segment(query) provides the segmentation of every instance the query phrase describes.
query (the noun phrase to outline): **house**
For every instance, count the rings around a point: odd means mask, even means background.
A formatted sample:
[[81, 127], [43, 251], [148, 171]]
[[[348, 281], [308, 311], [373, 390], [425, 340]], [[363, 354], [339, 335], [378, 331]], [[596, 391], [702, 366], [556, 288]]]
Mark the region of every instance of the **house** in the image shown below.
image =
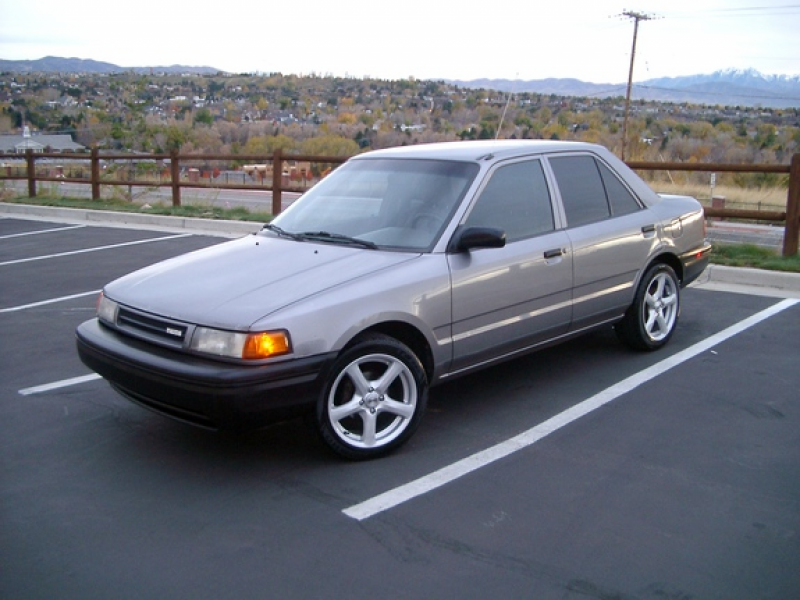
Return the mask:
[[31, 135], [29, 128], [26, 126], [22, 135], [0, 135], [0, 153], [12, 154], [16, 153], [23, 154], [28, 150], [38, 153], [51, 152], [76, 152], [85, 151], [86, 147], [73, 141], [72, 136], [67, 134], [56, 134], [52, 135], [42, 134], [37, 134]]

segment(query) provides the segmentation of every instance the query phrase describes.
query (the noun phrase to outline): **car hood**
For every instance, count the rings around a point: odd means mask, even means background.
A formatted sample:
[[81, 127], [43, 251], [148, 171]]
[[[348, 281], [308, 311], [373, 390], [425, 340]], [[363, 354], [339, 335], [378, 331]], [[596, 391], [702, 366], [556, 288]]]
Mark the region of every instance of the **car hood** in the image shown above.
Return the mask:
[[197, 251], [147, 267], [108, 284], [104, 291], [109, 298], [127, 306], [165, 317], [191, 323], [229, 329], [244, 329], [273, 312], [329, 289], [416, 258], [418, 254], [388, 252], [331, 244], [296, 241], [254, 235]]

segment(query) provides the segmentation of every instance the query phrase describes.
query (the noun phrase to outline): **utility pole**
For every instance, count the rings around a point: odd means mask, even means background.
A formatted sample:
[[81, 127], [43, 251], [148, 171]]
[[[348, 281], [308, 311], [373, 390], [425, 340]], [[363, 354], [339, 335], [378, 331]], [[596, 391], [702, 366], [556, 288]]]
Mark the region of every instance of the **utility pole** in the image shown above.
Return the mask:
[[633, 71], [637, 39], [639, 22], [653, 19], [653, 16], [633, 11], [625, 10], [622, 14], [623, 17], [629, 18], [634, 20], [634, 30], [629, 72], [627, 87], [623, 126], [621, 158], [624, 161], [626, 157], [627, 129], [631, 95]]

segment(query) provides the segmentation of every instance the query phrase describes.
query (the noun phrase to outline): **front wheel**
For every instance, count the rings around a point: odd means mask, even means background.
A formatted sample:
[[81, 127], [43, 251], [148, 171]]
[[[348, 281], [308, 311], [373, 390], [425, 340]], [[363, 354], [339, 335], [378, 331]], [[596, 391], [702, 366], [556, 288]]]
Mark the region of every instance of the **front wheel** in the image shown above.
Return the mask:
[[680, 305], [680, 286], [674, 270], [666, 264], [655, 264], [645, 273], [632, 303], [622, 320], [616, 324], [615, 329], [621, 340], [632, 348], [639, 350], [655, 350], [665, 345], [673, 334], [678, 320]]
[[335, 362], [318, 403], [315, 414], [315, 425], [324, 442], [337, 453], [345, 458], [358, 460], [381, 456], [397, 448], [409, 439], [421, 420], [427, 400], [427, 376], [417, 356], [405, 345], [393, 338], [382, 335], [369, 335], [357, 342], [343, 353]]

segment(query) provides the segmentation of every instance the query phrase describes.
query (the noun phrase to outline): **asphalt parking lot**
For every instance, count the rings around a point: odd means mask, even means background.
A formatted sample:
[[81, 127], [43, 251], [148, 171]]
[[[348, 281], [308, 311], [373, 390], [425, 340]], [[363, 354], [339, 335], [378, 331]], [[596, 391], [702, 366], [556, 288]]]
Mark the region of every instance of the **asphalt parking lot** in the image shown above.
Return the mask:
[[223, 241], [208, 235], [96, 224], [88, 225], [0, 216], [0, 441], [0, 599], [283, 598], [786, 599], [798, 597], [800, 579], [800, 301], [700, 285], [684, 291], [681, 320], [672, 342], [661, 352], [640, 355], [626, 350], [608, 330], [434, 388], [427, 416], [413, 439], [395, 455], [365, 463], [346, 463], [329, 454], [299, 419], [240, 437], [212, 434], [175, 423], [124, 400], [80, 364], [74, 348], [74, 328], [93, 314], [98, 291], [111, 279], [152, 262]]

